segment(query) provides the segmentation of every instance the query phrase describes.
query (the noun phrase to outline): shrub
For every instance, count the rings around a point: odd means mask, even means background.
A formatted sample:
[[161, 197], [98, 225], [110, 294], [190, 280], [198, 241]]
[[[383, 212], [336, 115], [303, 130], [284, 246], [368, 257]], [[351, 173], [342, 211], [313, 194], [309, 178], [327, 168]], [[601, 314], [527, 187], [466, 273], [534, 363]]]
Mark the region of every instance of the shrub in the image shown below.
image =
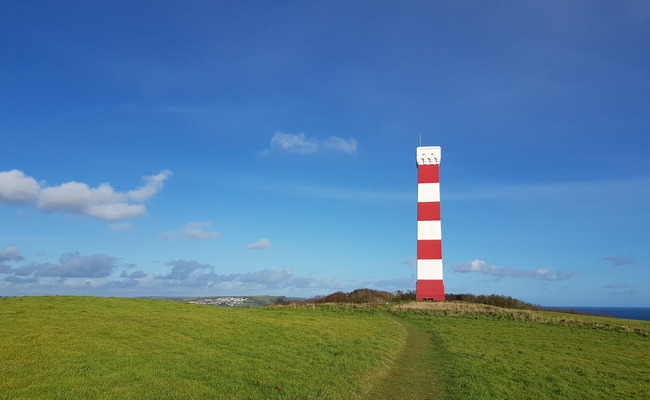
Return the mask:
[[400, 301], [416, 300], [416, 294], [415, 290], [408, 290], [405, 292], [400, 291], [402, 290], [398, 290], [395, 294], [395, 300]]
[[341, 303], [351, 303], [355, 304], [370, 303], [383, 303], [398, 300], [395, 294], [389, 292], [365, 288], [360, 288], [348, 293], [340, 291], [324, 296], [316, 296], [304, 301], [305, 304]]

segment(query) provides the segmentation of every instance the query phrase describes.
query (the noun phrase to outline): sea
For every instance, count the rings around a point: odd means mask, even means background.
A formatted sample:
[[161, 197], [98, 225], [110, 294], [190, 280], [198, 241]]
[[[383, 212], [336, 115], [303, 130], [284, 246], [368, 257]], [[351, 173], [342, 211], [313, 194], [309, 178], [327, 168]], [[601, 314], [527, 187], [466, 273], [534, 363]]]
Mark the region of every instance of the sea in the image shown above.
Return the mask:
[[581, 313], [585, 313], [595, 315], [611, 316], [619, 318], [632, 319], [639, 320], [650, 321], [650, 307], [567, 307], [561, 306], [563, 307], [551, 307], [564, 310], [574, 310]]

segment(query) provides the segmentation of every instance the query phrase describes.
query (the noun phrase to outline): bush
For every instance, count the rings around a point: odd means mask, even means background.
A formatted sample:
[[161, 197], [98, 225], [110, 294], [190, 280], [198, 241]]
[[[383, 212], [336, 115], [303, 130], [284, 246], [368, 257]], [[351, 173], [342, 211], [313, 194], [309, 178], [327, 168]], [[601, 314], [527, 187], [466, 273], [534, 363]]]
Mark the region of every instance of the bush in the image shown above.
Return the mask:
[[409, 290], [405, 292], [398, 290], [395, 294], [395, 300], [400, 301], [416, 300], [416, 294], [415, 290]]
[[273, 303], [275, 305], [287, 305], [291, 304], [291, 302], [287, 297], [283, 296], [278, 296]]
[[[416, 294], [415, 290], [411, 290], [403, 291], [399, 290], [394, 293], [372, 289], [362, 288], [347, 293], [342, 291], [338, 291], [325, 296], [317, 296], [303, 301], [302, 304], [347, 303], [357, 304], [370, 303], [381, 303], [401, 301], [411, 301], [416, 300]], [[494, 294], [490, 295], [456, 294], [445, 294], [445, 300], [450, 301], [462, 301], [472, 303], [477, 303], [506, 308], [526, 310], [539, 310], [543, 308], [508, 296]]]
[[[382, 303], [400, 300], [397, 295], [389, 292], [372, 289], [365, 288], [361, 289], [358, 289], [348, 293], [340, 291], [324, 296], [318, 296], [305, 300], [304, 303], [309, 304], [338, 303], [351, 303], [355, 304], [370, 303]], [[403, 292], [399, 292], [401, 297], [402, 293]]]

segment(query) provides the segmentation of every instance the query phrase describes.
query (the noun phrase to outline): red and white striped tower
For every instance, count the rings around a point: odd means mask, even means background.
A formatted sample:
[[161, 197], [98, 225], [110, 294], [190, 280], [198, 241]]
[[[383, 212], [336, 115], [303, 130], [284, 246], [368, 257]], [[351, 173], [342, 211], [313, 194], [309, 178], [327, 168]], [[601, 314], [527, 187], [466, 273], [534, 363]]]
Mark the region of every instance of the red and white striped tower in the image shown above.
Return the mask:
[[443, 280], [442, 250], [441, 241], [440, 200], [439, 173], [439, 166], [441, 158], [441, 147], [434, 146], [418, 147], [416, 151], [416, 157], [418, 172], [418, 200], [417, 223], [417, 271], [416, 300], [445, 300]]

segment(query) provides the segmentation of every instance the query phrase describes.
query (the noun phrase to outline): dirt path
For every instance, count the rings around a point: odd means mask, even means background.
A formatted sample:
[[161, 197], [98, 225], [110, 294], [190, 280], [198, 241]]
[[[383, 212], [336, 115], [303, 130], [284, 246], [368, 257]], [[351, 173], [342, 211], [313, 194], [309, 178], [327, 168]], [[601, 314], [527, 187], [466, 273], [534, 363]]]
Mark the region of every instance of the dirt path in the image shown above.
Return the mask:
[[369, 394], [367, 398], [377, 400], [405, 399], [414, 400], [432, 400], [441, 398], [440, 373], [440, 366], [436, 365], [432, 337], [421, 328], [399, 317], [386, 313], [386, 316], [403, 325], [407, 333], [406, 345], [396, 360], [392, 368], [384, 378]]

